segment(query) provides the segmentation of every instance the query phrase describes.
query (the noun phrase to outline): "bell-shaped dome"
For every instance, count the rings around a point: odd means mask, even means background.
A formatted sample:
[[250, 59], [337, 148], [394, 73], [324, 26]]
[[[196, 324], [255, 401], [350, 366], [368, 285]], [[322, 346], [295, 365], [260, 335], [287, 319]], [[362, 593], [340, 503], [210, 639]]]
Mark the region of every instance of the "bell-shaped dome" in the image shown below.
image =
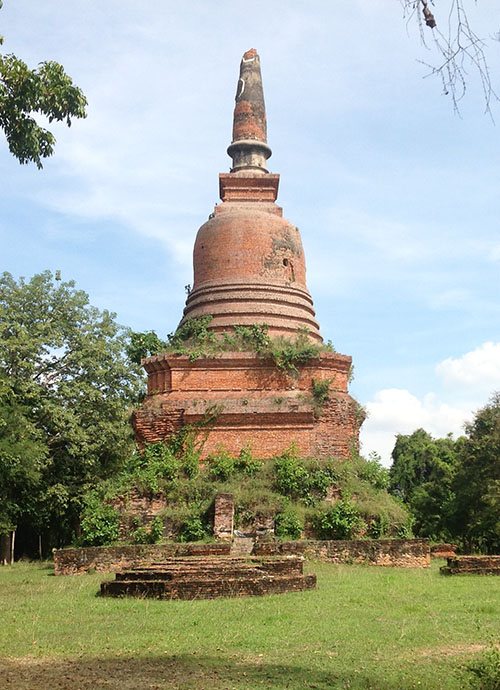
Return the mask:
[[322, 341], [305, 278], [305, 260], [299, 231], [293, 224], [283, 218], [281, 208], [275, 204], [280, 176], [268, 173], [265, 166], [271, 152], [266, 140], [266, 122], [259, 57], [253, 49], [244, 54], [241, 64], [234, 117], [233, 140], [228, 150], [234, 161], [230, 174], [220, 174], [220, 193], [222, 204], [216, 206], [212, 217], [199, 229], [194, 248], [194, 284], [186, 303], [183, 320], [212, 314], [209, 328], [219, 332], [238, 325], [268, 324], [270, 335], [294, 335], [300, 329], [308, 329], [311, 340]]

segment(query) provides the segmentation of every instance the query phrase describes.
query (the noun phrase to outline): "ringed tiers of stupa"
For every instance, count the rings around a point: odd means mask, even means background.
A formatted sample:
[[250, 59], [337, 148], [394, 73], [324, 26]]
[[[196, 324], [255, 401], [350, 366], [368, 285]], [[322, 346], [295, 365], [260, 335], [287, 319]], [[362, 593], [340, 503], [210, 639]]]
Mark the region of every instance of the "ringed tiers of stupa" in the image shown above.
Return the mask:
[[[230, 172], [219, 175], [220, 202], [198, 232], [193, 251], [194, 278], [181, 321], [209, 315], [213, 318], [207, 326], [217, 333], [231, 330], [236, 326], [267, 325], [270, 337], [294, 338], [306, 329], [310, 341], [321, 344], [322, 340], [306, 281], [305, 259], [299, 229], [282, 217], [282, 209], [276, 203], [280, 175], [268, 173], [266, 165], [271, 153], [267, 140], [266, 118], [259, 57], [255, 50], [248, 50], [242, 58], [236, 96], [232, 141], [227, 151], [233, 162]], [[273, 360], [263, 359], [253, 352], [225, 352], [191, 361], [187, 355], [164, 354], [142, 360], [148, 376], [148, 392], [142, 408], [135, 411], [132, 420], [139, 445], [164, 440], [185, 425], [200, 421], [216, 405], [219, 412], [204, 443], [202, 458], [222, 446], [236, 456], [243, 447], [250, 447], [256, 457], [268, 457], [280, 453], [294, 441], [303, 455], [320, 458], [349, 456], [353, 449], [357, 450], [362, 415], [356, 402], [348, 393], [348, 380], [352, 357], [326, 351], [300, 368], [297, 377], [278, 369]], [[328, 398], [319, 406], [313, 396], [313, 382], [330, 381]]]

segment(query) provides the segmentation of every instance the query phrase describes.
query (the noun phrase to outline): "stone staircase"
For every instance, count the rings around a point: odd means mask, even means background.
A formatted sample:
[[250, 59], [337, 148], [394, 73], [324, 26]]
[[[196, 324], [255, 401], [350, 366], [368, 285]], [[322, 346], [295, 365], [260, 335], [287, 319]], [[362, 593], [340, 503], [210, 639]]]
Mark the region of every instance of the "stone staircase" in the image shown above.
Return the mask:
[[445, 575], [466, 574], [495, 575], [500, 575], [500, 555], [468, 555], [457, 557], [448, 557], [447, 561], [447, 565], [440, 568], [440, 572]]
[[101, 595], [114, 597], [129, 596], [164, 599], [208, 599], [213, 598], [273, 594], [316, 588], [316, 575], [303, 575], [303, 557], [249, 558], [228, 556], [207, 558], [199, 557], [171, 558], [163, 562], [118, 573], [113, 581], [106, 581], [101, 584]]

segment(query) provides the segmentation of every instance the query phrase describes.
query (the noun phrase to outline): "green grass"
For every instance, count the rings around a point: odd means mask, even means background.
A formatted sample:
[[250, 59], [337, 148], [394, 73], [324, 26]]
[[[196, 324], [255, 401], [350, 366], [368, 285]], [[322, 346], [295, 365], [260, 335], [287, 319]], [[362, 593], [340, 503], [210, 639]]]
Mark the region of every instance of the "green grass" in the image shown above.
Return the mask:
[[0, 688], [31, 690], [59, 688], [66, 690], [105, 689], [138, 690], [172, 688], [373, 688], [397, 690], [409, 688], [449, 689], [469, 687], [465, 665], [489, 643], [500, 639], [500, 578], [467, 576], [441, 577], [435, 564], [425, 571], [311, 563], [306, 567], [318, 575], [318, 589], [309, 592], [251, 598], [208, 600], [190, 602], [100, 598], [95, 595], [104, 576], [98, 574], [70, 577], [54, 577], [50, 565], [18, 564], [0, 569]]

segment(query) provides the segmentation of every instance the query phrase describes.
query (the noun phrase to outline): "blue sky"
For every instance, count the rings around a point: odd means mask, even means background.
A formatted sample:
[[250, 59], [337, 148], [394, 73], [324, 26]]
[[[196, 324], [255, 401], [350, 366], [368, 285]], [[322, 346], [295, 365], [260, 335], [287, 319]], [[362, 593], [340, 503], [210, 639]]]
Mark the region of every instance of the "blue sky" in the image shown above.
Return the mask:
[[[235, 90], [241, 54], [253, 46], [260, 53], [268, 118], [268, 139], [273, 152], [268, 169], [281, 175], [279, 199], [286, 217], [300, 227], [307, 260], [307, 280], [325, 339], [331, 339], [338, 351], [352, 356], [356, 375], [350, 391], [370, 412], [362, 434], [363, 452], [378, 451], [387, 464], [396, 433], [409, 433], [421, 425], [435, 435], [460, 434], [463, 425], [500, 385], [500, 217], [498, 129], [485, 114], [481, 90], [471, 74], [459, 117], [423, 63], [435, 61], [431, 38], [427, 49], [421, 45], [416, 25], [406, 23], [399, 0], [320, 0], [307, 4], [297, 0], [142, 1], [4, 0], [0, 21], [4, 52], [14, 52], [32, 66], [45, 59], [59, 60], [89, 98], [88, 118], [68, 128], [55, 125], [56, 153], [41, 170], [17, 164], [0, 141], [0, 214], [1, 268], [18, 277], [56, 268], [88, 293], [93, 304], [116, 311], [119, 322], [136, 330], [173, 331], [182, 313], [185, 285], [192, 282], [191, 252], [196, 233], [218, 200], [218, 173], [227, 171]], [[477, 33], [486, 40], [500, 25], [496, 0], [470, 3], [469, 18]], [[500, 43], [489, 41], [490, 74], [500, 90]], [[492, 112], [500, 122], [500, 103]]]

